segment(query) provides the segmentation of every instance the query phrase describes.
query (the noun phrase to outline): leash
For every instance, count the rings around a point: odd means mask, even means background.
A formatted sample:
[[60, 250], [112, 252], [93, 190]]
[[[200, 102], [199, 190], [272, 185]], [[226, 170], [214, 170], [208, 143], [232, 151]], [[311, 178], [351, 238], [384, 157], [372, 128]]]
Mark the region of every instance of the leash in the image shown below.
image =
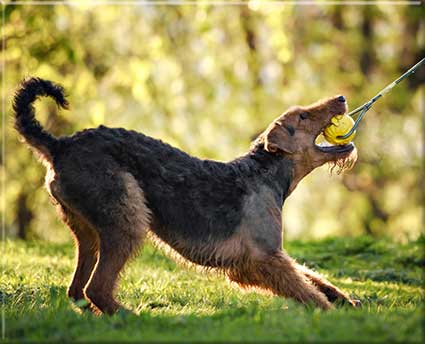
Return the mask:
[[414, 73], [421, 66], [425, 63], [425, 57], [415, 65], [397, 79], [383, 89], [369, 101], [347, 114], [347, 115], [352, 117], [358, 113], [361, 112], [356, 120], [354, 125], [349, 132], [342, 136], [336, 136], [340, 139], [345, 139], [352, 135], [359, 125], [362, 119], [366, 113], [378, 99], [382, 97], [391, 90], [399, 83], [406, 78]]

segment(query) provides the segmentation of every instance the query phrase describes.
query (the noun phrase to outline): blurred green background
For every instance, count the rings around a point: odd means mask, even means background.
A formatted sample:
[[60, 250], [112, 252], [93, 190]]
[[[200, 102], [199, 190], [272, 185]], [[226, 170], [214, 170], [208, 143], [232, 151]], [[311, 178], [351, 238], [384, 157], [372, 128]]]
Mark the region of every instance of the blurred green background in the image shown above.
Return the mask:
[[[19, 140], [13, 128], [11, 102], [16, 85], [26, 76], [38, 76], [63, 84], [69, 95], [70, 111], [58, 111], [50, 100], [37, 103], [37, 117], [50, 132], [62, 135], [102, 124], [130, 128], [164, 140], [196, 156], [228, 161], [248, 150], [251, 140], [285, 109], [296, 104], [306, 105], [321, 98], [339, 94], [346, 95], [351, 109], [362, 104], [415, 63], [425, 56], [425, 6], [392, 6], [276, 5], [253, 1], [241, 6], [214, 6], [206, 4], [174, 6], [110, 5], [104, 6], [66, 5], [46, 6], [14, 5], [11, 0], [4, 8], [3, 23], [5, 68], [1, 70], [5, 88], [3, 92], [6, 107], [5, 154], [1, 161], [6, 164], [5, 215], [6, 235], [11, 237], [38, 238], [55, 241], [69, 240], [68, 231], [59, 220], [43, 186], [45, 169]], [[424, 90], [425, 71], [425, 66], [376, 104], [365, 118], [355, 139], [359, 156], [355, 168], [341, 176], [330, 175], [326, 166], [316, 170], [301, 183], [284, 205], [285, 236], [291, 238], [318, 238], [331, 235], [350, 236], [361, 234], [388, 236], [401, 241], [416, 238], [423, 229], [422, 211], [424, 183], [422, 174]]]

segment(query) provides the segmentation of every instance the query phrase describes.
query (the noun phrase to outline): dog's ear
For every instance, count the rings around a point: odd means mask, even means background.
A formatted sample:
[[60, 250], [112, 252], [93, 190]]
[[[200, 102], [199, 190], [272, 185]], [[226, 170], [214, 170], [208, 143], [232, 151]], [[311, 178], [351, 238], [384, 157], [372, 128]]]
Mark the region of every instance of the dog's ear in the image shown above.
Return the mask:
[[281, 123], [277, 122], [273, 122], [263, 135], [265, 135], [264, 144], [265, 151], [274, 152], [280, 151], [292, 154], [295, 152], [295, 141], [293, 137], [293, 130], [292, 126], [290, 131], [289, 129], [284, 127]]

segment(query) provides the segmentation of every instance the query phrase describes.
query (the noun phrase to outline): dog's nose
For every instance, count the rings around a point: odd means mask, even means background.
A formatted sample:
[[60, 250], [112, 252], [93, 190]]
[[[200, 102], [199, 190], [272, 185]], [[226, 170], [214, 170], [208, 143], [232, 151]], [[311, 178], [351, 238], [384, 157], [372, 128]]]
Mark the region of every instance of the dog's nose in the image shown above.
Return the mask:
[[339, 95], [338, 99], [337, 97], [338, 101], [342, 102], [346, 102], [346, 101], [345, 97], [341, 95], [340, 97]]

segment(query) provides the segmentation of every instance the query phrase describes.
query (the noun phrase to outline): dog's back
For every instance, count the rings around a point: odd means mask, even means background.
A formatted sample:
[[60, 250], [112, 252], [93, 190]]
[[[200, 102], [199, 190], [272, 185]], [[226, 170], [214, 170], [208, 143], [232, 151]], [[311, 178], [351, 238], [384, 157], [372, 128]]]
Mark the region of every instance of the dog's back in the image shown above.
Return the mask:
[[[117, 208], [146, 208], [148, 213], [144, 222], [157, 236], [191, 260], [198, 260], [200, 264], [203, 257], [193, 256], [180, 243], [188, 243], [188, 247], [204, 245], [207, 241], [223, 242], [234, 234], [241, 221], [244, 196], [248, 194], [253, 186], [247, 184], [239, 164], [229, 164], [208, 160], [198, 159], [161, 141], [136, 132], [119, 128], [109, 128], [102, 126], [95, 129], [86, 129], [71, 136], [57, 138], [46, 132], [36, 120], [31, 103], [40, 95], [49, 95], [61, 100], [58, 104], [62, 104], [63, 90], [50, 82], [38, 79], [31, 79], [24, 82], [15, 98], [17, 121], [16, 127], [30, 146], [40, 153], [49, 171], [46, 177], [46, 186], [51, 196], [58, 202], [62, 212], [70, 211], [75, 212], [97, 230], [101, 231], [117, 225], [113, 223], [117, 217]], [[138, 199], [129, 201], [130, 194], [134, 195], [136, 190], [141, 195]], [[144, 204], [136, 205], [136, 200]], [[29, 131], [28, 127], [36, 128]]]
[[[123, 188], [120, 175], [127, 172], [134, 177], [145, 196], [147, 205], [151, 212], [153, 231], [167, 242], [179, 239], [204, 241], [213, 235], [216, 239], [225, 239], [232, 235], [240, 220], [241, 208], [244, 194], [249, 190], [238, 169], [228, 164], [207, 160], [201, 160], [191, 156], [161, 141], [136, 132], [123, 129], [100, 126], [96, 129], [85, 130], [70, 137], [62, 138], [53, 160], [53, 169], [57, 175], [56, 182], [60, 182], [62, 192], [72, 199], [73, 206], [91, 210], [92, 214], [104, 207], [103, 203], [113, 204], [122, 198]], [[89, 218], [97, 221], [94, 215], [86, 214]], [[105, 194], [100, 201], [100, 194]]]

